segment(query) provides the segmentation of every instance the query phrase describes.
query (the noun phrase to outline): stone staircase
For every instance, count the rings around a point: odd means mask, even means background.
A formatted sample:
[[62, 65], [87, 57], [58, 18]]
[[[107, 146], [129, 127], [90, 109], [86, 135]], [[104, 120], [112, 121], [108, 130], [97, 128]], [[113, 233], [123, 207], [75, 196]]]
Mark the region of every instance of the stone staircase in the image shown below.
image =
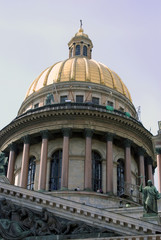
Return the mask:
[[[143, 236], [151, 236], [156, 238], [144, 238], [147, 239], [161, 239], [161, 238], [157, 238], [161, 233], [161, 226], [159, 225], [148, 222], [128, 216], [123, 215], [112, 211], [107, 209], [106, 210], [100, 209], [90, 206], [84, 205], [80, 203], [65, 199], [45, 194], [46, 193], [40, 192], [32, 191], [15, 186], [6, 183], [0, 182], [0, 198], [6, 198], [7, 200], [11, 200], [15, 204], [25, 207], [27, 207], [34, 210], [41, 211], [43, 207], [57, 216], [71, 220], [77, 220], [82, 221], [89, 225], [105, 228], [112, 231], [123, 237], [117, 237], [114, 239], [135, 239], [133, 236], [138, 236], [136, 239], [144, 239]], [[128, 235], [130, 237], [124, 237]]]

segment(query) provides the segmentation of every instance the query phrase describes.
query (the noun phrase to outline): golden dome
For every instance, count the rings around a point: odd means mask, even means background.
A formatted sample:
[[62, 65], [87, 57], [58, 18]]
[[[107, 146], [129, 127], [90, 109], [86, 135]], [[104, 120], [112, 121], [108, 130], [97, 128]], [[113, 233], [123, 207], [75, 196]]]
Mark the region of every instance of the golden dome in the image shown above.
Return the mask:
[[84, 57], [79, 56], [75, 56], [63, 61], [59, 62], [49, 67], [40, 74], [34, 81], [31, 85], [26, 95], [26, 98], [32, 94], [33, 93], [38, 91], [42, 88], [46, 86], [50, 85], [54, 83], [74, 81], [87, 82], [89, 82], [106, 86], [120, 93], [130, 100], [132, 102], [130, 94], [127, 88], [118, 75], [113, 71], [103, 64], [95, 61], [95, 60]]

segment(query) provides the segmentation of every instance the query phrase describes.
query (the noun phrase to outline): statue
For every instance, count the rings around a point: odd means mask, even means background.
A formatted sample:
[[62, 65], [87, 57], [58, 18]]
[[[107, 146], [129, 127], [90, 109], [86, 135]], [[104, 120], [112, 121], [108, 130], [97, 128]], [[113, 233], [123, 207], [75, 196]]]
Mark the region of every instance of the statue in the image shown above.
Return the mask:
[[54, 103], [54, 98], [53, 94], [48, 94], [46, 98], [46, 105], [48, 105]]
[[5, 157], [5, 153], [1, 152], [0, 153], [0, 176], [6, 176], [7, 170], [8, 159], [9, 158]]
[[143, 201], [144, 209], [145, 213], [144, 216], [154, 216], [158, 214], [157, 202], [158, 201], [156, 200], [161, 198], [161, 193], [160, 195], [156, 188], [155, 185], [154, 187], [151, 180], [148, 180], [147, 182], [147, 186], [143, 188], [143, 184], [142, 183], [139, 189], [140, 193], [141, 191], [143, 195]]

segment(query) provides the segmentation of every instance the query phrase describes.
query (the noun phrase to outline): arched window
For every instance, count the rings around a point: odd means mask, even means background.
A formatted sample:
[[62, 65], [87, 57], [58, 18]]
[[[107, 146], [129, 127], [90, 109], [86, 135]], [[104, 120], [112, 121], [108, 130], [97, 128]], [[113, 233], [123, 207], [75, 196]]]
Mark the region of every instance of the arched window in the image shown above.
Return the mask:
[[116, 162], [118, 163], [117, 168], [117, 195], [120, 196], [124, 194], [124, 163], [123, 159], [120, 159]]
[[61, 187], [61, 176], [62, 160], [62, 150], [60, 149], [61, 150], [57, 150], [52, 156], [50, 171], [49, 189], [49, 191], [55, 190], [59, 190]]
[[99, 153], [95, 151], [92, 151], [92, 187], [94, 191], [96, 191], [102, 189], [102, 164], [101, 157]]
[[78, 45], [77, 44], [76, 49], [75, 55], [80, 55], [80, 45]]
[[87, 47], [85, 46], [83, 46], [83, 55], [86, 56], [87, 56]]
[[34, 156], [29, 159], [28, 176], [27, 185], [27, 189], [32, 190], [34, 190], [34, 180], [35, 176], [36, 164], [36, 159]]

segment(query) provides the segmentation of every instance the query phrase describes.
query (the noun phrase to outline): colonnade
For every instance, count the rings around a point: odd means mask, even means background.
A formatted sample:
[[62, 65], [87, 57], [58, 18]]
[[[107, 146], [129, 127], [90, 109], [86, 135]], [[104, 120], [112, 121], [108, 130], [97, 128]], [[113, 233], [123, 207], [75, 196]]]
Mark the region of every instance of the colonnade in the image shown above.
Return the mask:
[[[85, 153], [84, 176], [84, 190], [92, 190], [92, 142], [93, 130], [89, 129], [84, 129], [85, 137]], [[68, 183], [69, 161], [69, 148], [71, 132], [71, 128], [62, 129], [63, 139], [62, 163], [61, 182], [61, 189], [68, 189]], [[113, 141], [114, 135], [108, 132], [106, 135], [106, 193], [113, 193]], [[38, 190], [45, 190], [46, 188], [47, 159], [48, 153], [48, 138], [49, 134], [47, 130], [42, 132], [41, 131], [42, 140], [41, 149], [40, 164], [38, 184]], [[20, 181], [20, 187], [26, 188], [27, 186], [28, 170], [30, 150], [30, 137], [26, 135], [23, 139], [23, 146], [22, 163]], [[125, 161], [125, 182], [131, 185], [131, 143], [128, 139], [124, 141]], [[14, 183], [14, 168], [16, 157], [16, 149], [15, 144], [10, 144], [9, 162], [8, 166], [7, 177], [12, 185]], [[143, 185], [145, 186], [145, 167], [144, 160], [145, 151], [141, 148], [138, 149], [139, 159], [139, 165], [138, 163], [139, 170], [139, 174], [142, 178]], [[153, 182], [152, 165], [152, 161], [151, 158], [148, 162], [148, 172], [147, 170], [148, 179], [151, 179]], [[159, 162], [161, 163], [161, 152], [159, 158]], [[161, 171], [161, 164], [159, 166]]]

